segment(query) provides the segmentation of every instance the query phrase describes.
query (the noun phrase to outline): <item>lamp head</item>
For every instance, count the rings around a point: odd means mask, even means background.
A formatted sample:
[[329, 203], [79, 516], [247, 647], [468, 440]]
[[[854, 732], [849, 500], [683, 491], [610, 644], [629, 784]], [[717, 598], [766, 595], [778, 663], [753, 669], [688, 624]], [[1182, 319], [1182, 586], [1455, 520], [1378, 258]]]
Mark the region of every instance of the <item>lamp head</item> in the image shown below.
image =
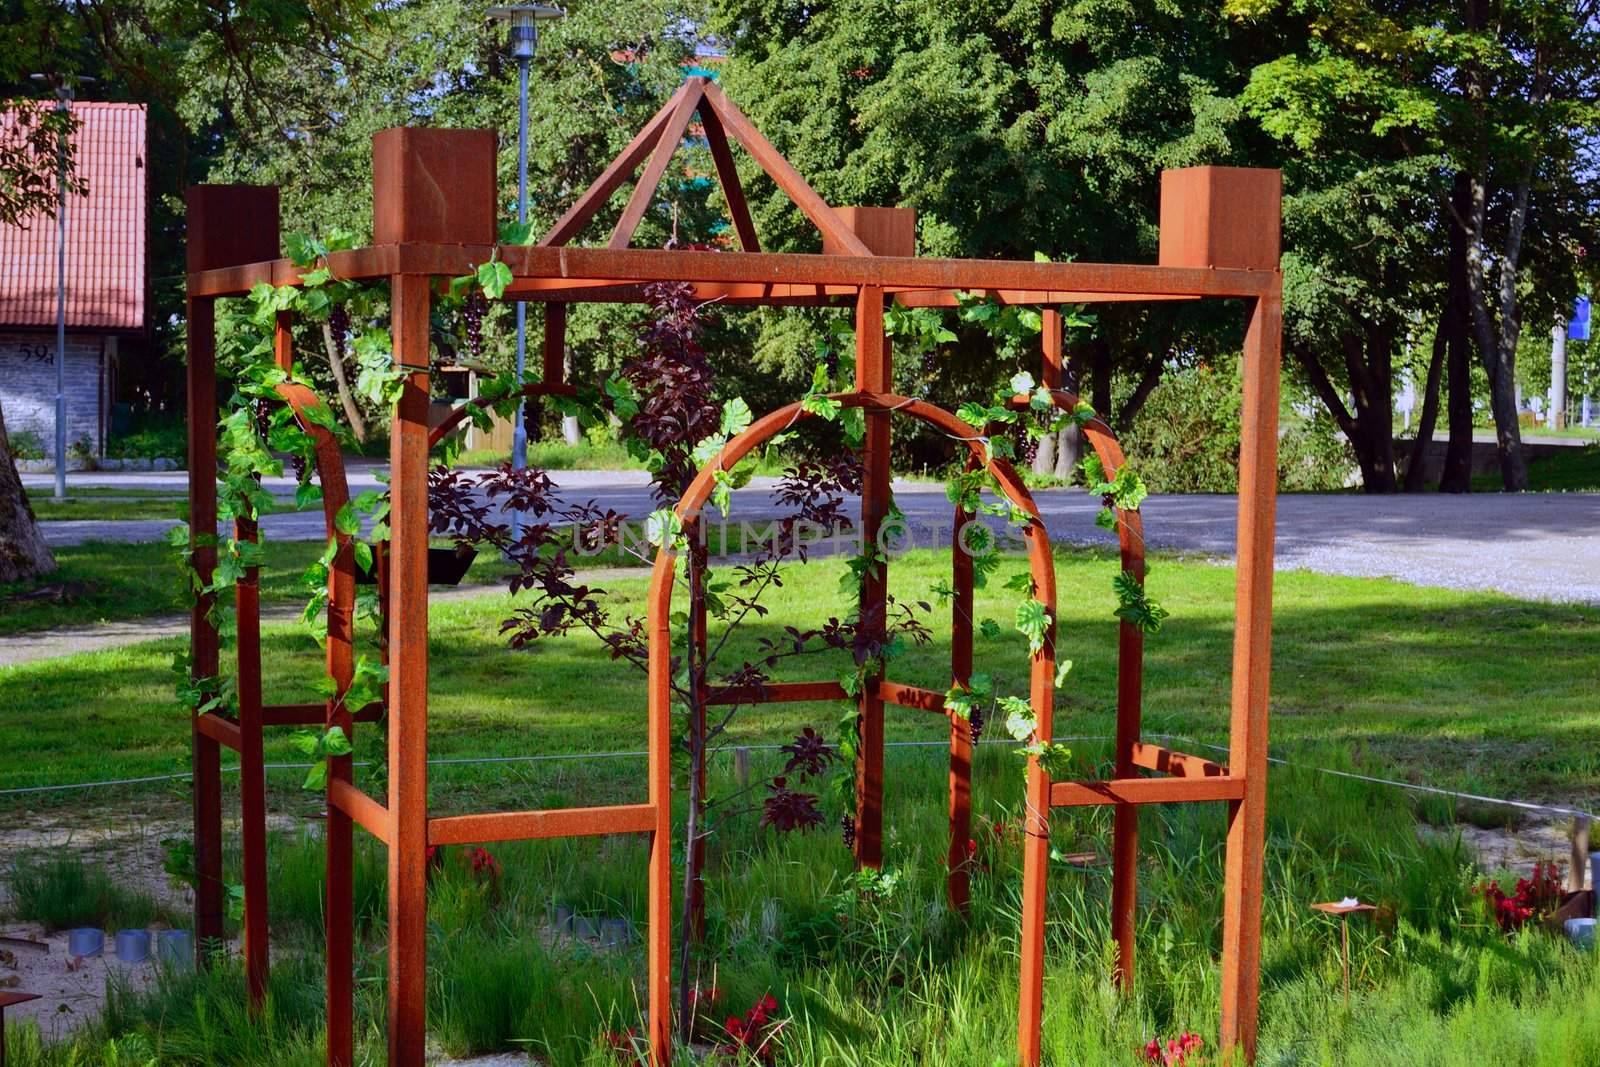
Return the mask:
[[76, 86], [93, 84], [97, 79], [89, 76], [55, 72], [33, 73], [29, 76], [31, 80], [38, 82], [52, 89], [57, 97], [59, 103], [63, 105], [69, 104], [74, 99]]
[[557, 7], [534, 3], [495, 6], [488, 9], [488, 17], [509, 23], [509, 45], [512, 56], [520, 60], [530, 59], [534, 56], [537, 44], [538, 23], [564, 17], [565, 12]]

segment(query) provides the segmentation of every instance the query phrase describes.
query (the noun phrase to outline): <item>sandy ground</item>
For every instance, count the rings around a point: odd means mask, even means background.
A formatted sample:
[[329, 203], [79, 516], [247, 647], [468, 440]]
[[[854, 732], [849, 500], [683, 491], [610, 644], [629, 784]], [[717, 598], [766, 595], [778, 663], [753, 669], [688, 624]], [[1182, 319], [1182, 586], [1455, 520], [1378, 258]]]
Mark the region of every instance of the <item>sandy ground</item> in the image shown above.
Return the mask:
[[[163, 869], [162, 838], [189, 833], [189, 824], [173, 811], [130, 817], [125, 809], [60, 808], [47, 813], [26, 814], [0, 832], [0, 858], [28, 851], [69, 849], [81, 855], [87, 864], [109, 868], [118, 880], [154, 897], [177, 915], [187, 914], [193, 906], [188, 887], [173, 884]], [[7, 1021], [35, 1019], [46, 1037], [65, 1035], [95, 1019], [102, 1009], [108, 980], [124, 980], [136, 989], [157, 979], [155, 939], [152, 935], [151, 958], [142, 964], [126, 964], [115, 958], [115, 930], [105, 931], [104, 950], [100, 957], [81, 959], [69, 955], [67, 931], [48, 933], [36, 923], [19, 920], [0, 924], [0, 936], [44, 943], [44, 951], [0, 941], [0, 986], [42, 995], [40, 1000], [7, 1009]], [[275, 816], [270, 823], [275, 829], [303, 825], [297, 821]], [[0, 883], [0, 915], [9, 914], [10, 902]]]
[[114, 952], [114, 932], [107, 932], [105, 948], [100, 956], [92, 958], [72, 957], [68, 950], [68, 934], [64, 931], [48, 934], [35, 924], [0, 924], [0, 938], [26, 939], [44, 944], [44, 951], [21, 947], [8, 940], [0, 940], [0, 986], [39, 995], [41, 999], [7, 1009], [8, 1023], [33, 1018], [47, 1039], [60, 1038], [96, 1019], [102, 1008], [108, 983], [119, 980], [135, 990], [147, 986], [156, 979], [155, 949], [152, 945], [151, 958], [140, 964], [126, 964], [117, 959]]

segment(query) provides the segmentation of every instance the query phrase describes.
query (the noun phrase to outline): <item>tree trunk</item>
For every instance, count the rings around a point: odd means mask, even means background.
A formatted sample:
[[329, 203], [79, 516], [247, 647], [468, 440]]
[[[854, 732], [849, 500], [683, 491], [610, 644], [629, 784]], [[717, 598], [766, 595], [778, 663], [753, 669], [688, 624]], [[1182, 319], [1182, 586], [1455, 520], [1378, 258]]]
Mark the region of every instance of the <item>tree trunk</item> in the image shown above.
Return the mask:
[[1058, 432], [1055, 448], [1056, 454], [1054, 476], [1059, 480], [1070, 483], [1075, 476], [1082, 449], [1081, 428], [1075, 424], [1070, 424]]
[[359, 443], [365, 444], [367, 437], [365, 423], [349, 387], [339, 350], [330, 325], [324, 321], [321, 327], [323, 341], [332, 374], [335, 381], [337, 393], [353, 435]]
[[0, 411], [0, 583], [14, 582], [56, 570], [56, 562], [39, 529], [14, 463], [4, 422], [3, 411]]
[[1440, 329], [1447, 337], [1447, 404], [1448, 444], [1440, 479], [1439, 492], [1465, 493], [1471, 490], [1473, 432], [1472, 383], [1466, 317], [1467, 262], [1465, 221], [1470, 211], [1470, 180], [1464, 172], [1458, 172], [1455, 177], [1446, 219], [1449, 236], [1448, 288]]
[[1352, 334], [1347, 337], [1344, 347], [1356, 409], [1356, 421], [1363, 437], [1367, 461], [1363, 471], [1365, 491], [1372, 493], [1391, 493], [1397, 490], [1393, 442], [1393, 409], [1392, 370], [1394, 331], [1383, 325], [1369, 325], [1361, 335]]
[[1481, 360], [1488, 374], [1491, 406], [1504, 488], [1508, 491], [1524, 491], [1527, 487], [1527, 472], [1520, 439], [1514, 367], [1519, 328], [1516, 288], [1516, 276], [1532, 176], [1526, 172], [1517, 187], [1507, 225], [1507, 235], [1498, 266], [1494, 308], [1487, 283], [1486, 224], [1488, 191], [1481, 174], [1469, 175], [1471, 193], [1468, 219], [1467, 286], [1472, 325]]
[[1129, 430], [1134, 420], [1160, 381], [1166, 353], [1164, 348], [1157, 348], [1152, 350], [1134, 390], [1117, 411], [1114, 427], [1119, 434]]
[[[1489, 380], [1490, 399], [1504, 488], [1512, 492], [1526, 489], [1527, 471], [1521, 448], [1514, 373], [1515, 349], [1519, 327], [1515, 286], [1535, 160], [1529, 156], [1513, 194], [1497, 271], [1493, 307], [1488, 282], [1487, 205], [1489, 194], [1486, 184], [1491, 170], [1491, 151], [1487, 136], [1481, 136], [1476, 166], [1467, 173], [1467, 212], [1460, 221], [1466, 232], [1466, 295], [1472, 331]], [[1474, 58], [1464, 64], [1466, 94], [1481, 127], [1485, 124], [1485, 109], [1492, 92], [1491, 76], [1482, 62]], [[1467, 5], [1467, 25], [1472, 31], [1487, 28], [1491, 7], [1485, 0], [1471, 0]]]
[[1364, 341], [1362, 335], [1342, 334], [1339, 341], [1351, 380], [1357, 410], [1353, 412], [1347, 407], [1317, 354], [1302, 343], [1291, 344], [1291, 352], [1303, 367], [1314, 390], [1352, 446], [1361, 472], [1364, 491], [1371, 493], [1393, 492], [1397, 489], [1393, 459], [1391, 399], [1388, 390], [1389, 335], [1384, 331], [1372, 328]]
[[1051, 433], [1045, 433], [1039, 438], [1032, 466], [1033, 474], [1040, 476], [1053, 476], [1056, 464], [1056, 441], [1059, 434]]
[[1416, 433], [1406, 467], [1403, 490], [1410, 493], [1421, 492], [1424, 488], [1426, 475], [1427, 455], [1431, 445], [1439, 408], [1439, 396], [1445, 354], [1449, 343], [1443, 314], [1435, 332], [1424, 388], [1423, 402]]
[[1089, 344], [1091, 403], [1097, 414], [1108, 423], [1112, 424], [1112, 355], [1109, 343], [1106, 339], [1098, 337], [1091, 340]]

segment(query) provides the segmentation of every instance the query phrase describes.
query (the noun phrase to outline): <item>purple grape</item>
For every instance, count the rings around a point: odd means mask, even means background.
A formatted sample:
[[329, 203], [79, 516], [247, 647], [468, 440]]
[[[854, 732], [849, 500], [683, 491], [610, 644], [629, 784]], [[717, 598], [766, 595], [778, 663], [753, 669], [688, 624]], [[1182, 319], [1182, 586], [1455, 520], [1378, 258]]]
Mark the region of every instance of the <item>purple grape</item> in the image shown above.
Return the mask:
[[330, 311], [328, 324], [333, 341], [337, 357], [342, 363], [346, 355], [346, 342], [351, 320], [347, 308], [341, 304], [336, 304]]
[[467, 345], [469, 353], [473, 358], [481, 357], [483, 349], [482, 327], [483, 319], [488, 307], [486, 299], [480, 289], [473, 289], [467, 295], [463, 304], [462, 312], [466, 327]]

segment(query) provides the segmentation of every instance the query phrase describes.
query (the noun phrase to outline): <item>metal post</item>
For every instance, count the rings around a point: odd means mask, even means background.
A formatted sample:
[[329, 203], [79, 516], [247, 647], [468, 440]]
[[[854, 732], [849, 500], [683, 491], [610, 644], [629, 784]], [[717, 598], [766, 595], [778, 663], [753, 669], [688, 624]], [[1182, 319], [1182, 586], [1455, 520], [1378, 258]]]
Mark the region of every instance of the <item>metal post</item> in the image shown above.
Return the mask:
[[[63, 127], [58, 150], [58, 243], [57, 254], [58, 266], [55, 421], [55, 476], [54, 499], [65, 499], [66, 491], [65, 316], [65, 279], [67, 195], [66, 131]], [[56, 87], [58, 112], [69, 113], [73, 92], [71, 85], [62, 80]]]
[[[488, 12], [489, 17], [508, 21], [510, 53], [518, 61], [519, 77], [518, 177], [517, 222], [525, 225], [527, 218], [529, 64], [537, 51], [538, 22], [561, 17], [564, 13], [560, 9], [539, 4], [517, 4], [491, 7]], [[527, 438], [525, 423], [526, 397], [518, 399], [512, 437], [511, 462], [513, 469], [520, 470], [526, 466]], [[518, 299], [516, 306], [515, 374], [519, 386], [523, 385], [526, 363], [526, 303]], [[522, 521], [520, 511], [512, 513], [512, 537], [520, 541]]]
[[1223, 905], [1222, 1006], [1219, 1039], [1225, 1062], [1255, 1063], [1259, 982], [1262, 881], [1267, 774], [1267, 731], [1271, 660], [1273, 563], [1276, 495], [1277, 420], [1281, 355], [1281, 297], [1275, 292], [1254, 300], [1245, 341], [1243, 394], [1244, 428], [1241, 444], [1235, 624], [1230, 727], [1230, 775], [1244, 778], [1244, 795], [1229, 805]]
[[1547, 426], [1552, 429], [1564, 429], [1567, 422], [1567, 333], [1565, 323], [1558, 323], [1552, 330], [1551, 377]]
[[[531, 45], [523, 55], [523, 49], [518, 49], [519, 83], [518, 177], [518, 192], [517, 219], [519, 224], [525, 223], [527, 210], [528, 138], [528, 100], [529, 66], [532, 50]], [[526, 466], [527, 440], [525, 421], [526, 397], [518, 400], [513, 431], [511, 462], [513, 469], [520, 470]], [[519, 299], [516, 304], [516, 344], [515, 367], [516, 379], [519, 386], [523, 383], [526, 358], [526, 302]], [[519, 510], [512, 514], [512, 538], [520, 541], [522, 516]]]

